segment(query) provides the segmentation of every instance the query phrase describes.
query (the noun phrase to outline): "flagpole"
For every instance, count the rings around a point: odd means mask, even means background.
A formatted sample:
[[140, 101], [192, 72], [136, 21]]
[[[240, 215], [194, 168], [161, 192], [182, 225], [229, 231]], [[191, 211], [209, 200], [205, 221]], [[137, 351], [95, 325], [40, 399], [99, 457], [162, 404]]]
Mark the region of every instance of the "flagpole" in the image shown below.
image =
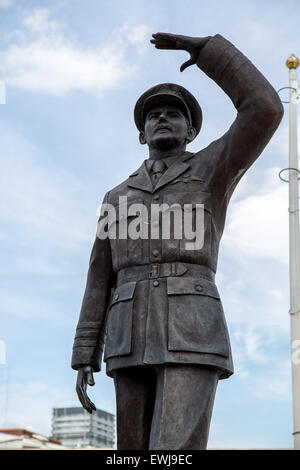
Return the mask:
[[289, 112], [289, 256], [290, 278], [290, 323], [291, 331], [292, 365], [292, 383], [293, 405], [293, 424], [294, 446], [294, 450], [300, 450], [300, 364], [295, 353], [300, 346], [300, 249], [299, 226], [299, 195], [298, 180], [299, 176], [298, 163], [297, 140], [297, 77], [296, 70], [299, 65], [299, 59], [292, 54], [287, 60], [286, 64], [289, 69], [289, 87], [290, 91]]

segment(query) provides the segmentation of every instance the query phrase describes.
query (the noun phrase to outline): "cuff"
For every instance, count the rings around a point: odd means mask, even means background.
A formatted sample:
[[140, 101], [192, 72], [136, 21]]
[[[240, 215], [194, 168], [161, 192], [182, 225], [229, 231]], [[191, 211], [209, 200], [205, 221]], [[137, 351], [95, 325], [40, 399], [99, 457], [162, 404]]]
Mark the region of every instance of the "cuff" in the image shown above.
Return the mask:
[[91, 365], [96, 373], [101, 370], [101, 362], [105, 338], [105, 333], [103, 330], [103, 323], [93, 322], [79, 322], [76, 331], [73, 347], [72, 361], [71, 364], [72, 368], [76, 370], [83, 365]]
[[230, 83], [231, 78], [245, 63], [249, 61], [232, 43], [220, 35], [217, 34], [209, 40], [200, 53], [197, 60], [197, 66], [203, 71], [219, 85], [223, 88], [225, 84]]

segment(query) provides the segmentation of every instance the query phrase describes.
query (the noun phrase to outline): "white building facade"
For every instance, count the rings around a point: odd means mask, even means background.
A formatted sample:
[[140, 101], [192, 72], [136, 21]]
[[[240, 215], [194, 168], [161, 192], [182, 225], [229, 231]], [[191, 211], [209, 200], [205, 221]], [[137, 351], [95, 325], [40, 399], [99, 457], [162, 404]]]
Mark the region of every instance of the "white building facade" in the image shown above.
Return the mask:
[[60, 441], [64, 446], [72, 448], [85, 447], [108, 448], [114, 448], [115, 424], [115, 417], [114, 415], [99, 409], [91, 415], [81, 407], [70, 407], [66, 408], [54, 408], [52, 419], [52, 437]]

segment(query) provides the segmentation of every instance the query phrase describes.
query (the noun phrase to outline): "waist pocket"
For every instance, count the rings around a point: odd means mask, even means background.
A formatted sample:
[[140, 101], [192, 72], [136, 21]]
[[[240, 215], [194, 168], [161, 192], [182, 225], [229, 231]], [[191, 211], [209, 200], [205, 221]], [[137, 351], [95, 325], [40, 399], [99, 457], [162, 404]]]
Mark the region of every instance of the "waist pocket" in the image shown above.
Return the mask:
[[167, 278], [168, 310], [168, 351], [177, 351], [215, 354], [228, 357], [230, 348], [227, 328], [223, 310], [218, 291], [216, 286], [213, 282], [203, 278]]
[[133, 281], [121, 285], [115, 289], [108, 314], [107, 327], [107, 336], [104, 357], [104, 361], [111, 357], [127, 355], [131, 353], [132, 323], [132, 314], [135, 288], [137, 283]]

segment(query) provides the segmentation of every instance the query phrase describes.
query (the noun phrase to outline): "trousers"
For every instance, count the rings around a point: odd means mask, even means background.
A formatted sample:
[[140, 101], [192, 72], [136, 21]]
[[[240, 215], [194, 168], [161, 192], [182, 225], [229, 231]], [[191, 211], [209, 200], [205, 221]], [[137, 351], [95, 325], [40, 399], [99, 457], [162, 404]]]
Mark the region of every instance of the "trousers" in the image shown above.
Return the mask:
[[212, 412], [220, 371], [211, 367], [188, 365], [169, 364], [153, 367], [134, 367], [115, 370], [114, 378], [117, 407], [116, 415], [117, 423], [117, 450], [206, 450]]

